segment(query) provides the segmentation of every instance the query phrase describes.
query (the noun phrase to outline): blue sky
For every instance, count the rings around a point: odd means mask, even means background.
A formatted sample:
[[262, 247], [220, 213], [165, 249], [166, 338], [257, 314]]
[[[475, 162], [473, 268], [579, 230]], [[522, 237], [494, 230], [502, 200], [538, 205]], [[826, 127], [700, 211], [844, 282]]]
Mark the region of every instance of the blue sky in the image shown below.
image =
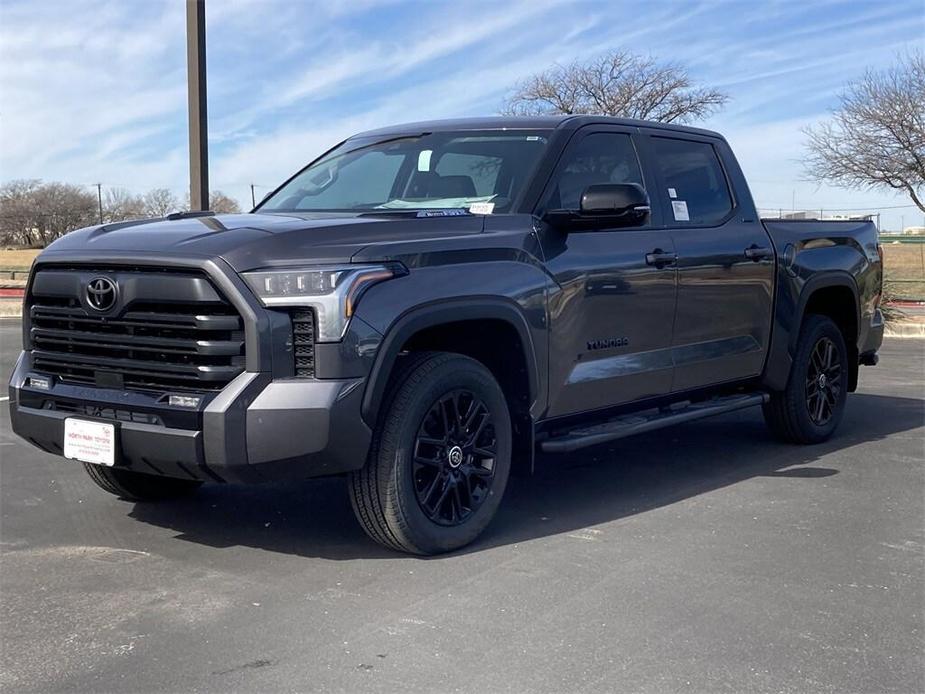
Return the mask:
[[[247, 203], [252, 182], [264, 193], [337, 140], [359, 130], [403, 121], [496, 113], [513, 83], [552, 64], [586, 58], [614, 47], [685, 63], [698, 81], [725, 89], [732, 99], [723, 111], [701, 124], [724, 132], [739, 155], [760, 207], [780, 208], [883, 208], [909, 204], [903, 197], [866, 191], [846, 191], [801, 180], [802, 127], [825, 117], [845, 82], [872, 68], [886, 67], [899, 52], [925, 44], [924, 0], [763, 2], [747, 0], [690, 2], [622, 1], [401, 2], [394, 0], [207, 0], [211, 185]], [[183, 0], [0, 0], [0, 179], [35, 178], [122, 187], [139, 192], [155, 187], [170, 187], [182, 196], [187, 186], [185, 15]], [[883, 212], [885, 227], [924, 223], [912, 206]]]

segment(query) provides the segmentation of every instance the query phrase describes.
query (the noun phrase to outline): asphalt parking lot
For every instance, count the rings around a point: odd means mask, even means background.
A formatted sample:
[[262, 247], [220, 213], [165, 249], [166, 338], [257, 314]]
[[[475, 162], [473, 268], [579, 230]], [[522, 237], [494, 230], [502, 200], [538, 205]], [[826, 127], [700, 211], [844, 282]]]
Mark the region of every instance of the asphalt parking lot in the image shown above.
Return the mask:
[[[0, 687], [5, 691], [588, 691], [925, 692], [925, 340], [887, 340], [879, 367], [865, 368], [838, 437], [823, 445], [803, 449], [770, 440], [758, 411], [749, 411], [637, 437], [579, 455], [542, 459], [535, 477], [514, 479], [497, 520], [477, 545], [452, 556], [425, 560], [388, 553], [367, 539], [354, 521], [341, 479], [252, 488], [209, 486], [189, 500], [154, 505], [123, 502], [95, 488], [78, 465], [43, 453], [12, 437], [4, 402], [0, 425], [0, 540], [2, 571], [0, 590]], [[0, 321], [0, 377], [7, 380], [19, 343], [19, 321]]]

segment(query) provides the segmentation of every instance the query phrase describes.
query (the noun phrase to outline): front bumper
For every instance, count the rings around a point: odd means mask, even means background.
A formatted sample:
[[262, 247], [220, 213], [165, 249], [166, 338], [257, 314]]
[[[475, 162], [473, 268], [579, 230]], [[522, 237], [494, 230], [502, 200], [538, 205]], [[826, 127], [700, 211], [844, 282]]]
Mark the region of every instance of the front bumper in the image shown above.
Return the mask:
[[161, 397], [141, 393], [77, 386], [53, 380], [49, 390], [41, 390], [28, 385], [32, 367], [30, 352], [22, 352], [11, 379], [9, 404], [13, 431], [42, 450], [62, 456], [64, 421], [68, 416], [116, 422], [118, 428], [116, 465], [133, 471], [189, 479], [250, 483], [338, 474], [363, 467], [372, 434], [360, 415], [364, 378], [322, 380], [306, 379], [273, 379], [269, 373], [243, 372], [216, 395], [209, 395], [194, 412], [167, 406]]

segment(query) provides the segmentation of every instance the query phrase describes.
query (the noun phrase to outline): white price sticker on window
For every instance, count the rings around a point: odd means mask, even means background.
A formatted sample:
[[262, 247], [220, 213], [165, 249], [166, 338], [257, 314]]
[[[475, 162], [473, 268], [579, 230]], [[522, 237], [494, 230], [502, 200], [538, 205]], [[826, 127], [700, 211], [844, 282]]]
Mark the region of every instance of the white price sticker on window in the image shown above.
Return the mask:
[[680, 200], [675, 200], [671, 202], [675, 221], [689, 221], [690, 219], [686, 201]]

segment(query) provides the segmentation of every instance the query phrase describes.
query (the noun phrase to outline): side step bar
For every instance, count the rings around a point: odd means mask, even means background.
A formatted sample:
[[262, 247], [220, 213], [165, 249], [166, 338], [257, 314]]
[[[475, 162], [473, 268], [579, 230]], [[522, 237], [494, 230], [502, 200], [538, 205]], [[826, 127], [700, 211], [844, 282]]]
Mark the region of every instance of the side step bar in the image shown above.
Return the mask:
[[768, 393], [753, 393], [718, 397], [680, 407], [676, 405], [661, 409], [651, 414], [634, 414], [623, 416], [601, 424], [572, 430], [562, 435], [541, 442], [540, 447], [543, 452], [554, 453], [564, 453], [681, 423], [722, 414], [763, 404], [769, 400]]

